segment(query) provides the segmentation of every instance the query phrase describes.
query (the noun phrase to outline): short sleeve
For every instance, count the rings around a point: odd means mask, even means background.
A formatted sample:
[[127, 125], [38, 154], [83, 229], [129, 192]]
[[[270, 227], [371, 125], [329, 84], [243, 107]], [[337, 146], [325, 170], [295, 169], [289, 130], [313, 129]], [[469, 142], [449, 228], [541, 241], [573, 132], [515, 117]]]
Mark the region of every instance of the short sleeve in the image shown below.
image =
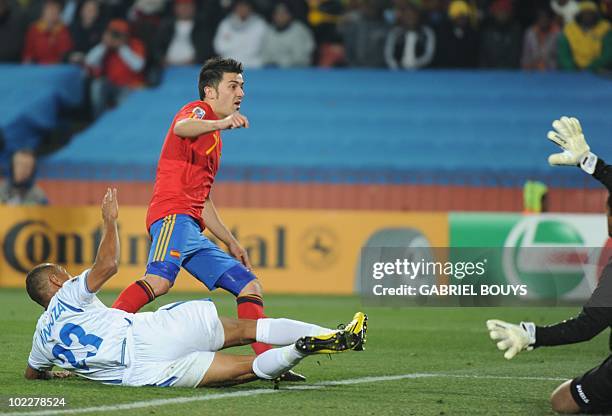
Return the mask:
[[176, 122], [185, 119], [192, 118], [197, 119], [204, 120], [206, 116], [206, 111], [204, 107], [196, 103], [192, 103], [183, 107], [179, 112], [176, 117]]
[[[43, 371], [49, 369], [53, 367], [53, 363], [48, 360], [40, 350], [37, 344], [35, 338], [32, 344], [32, 348], [28, 358], [28, 366], [35, 370], [39, 371]], [[36, 337], [37, 333], [33, 336]]]
[[58, 292], [58, 299], [62, 301], [66, 304], [75, 306], [89, 304], [95, 299], [95, 292], [90, 291], [87, 285], [87, 279], [90, 269], [88, 269], [78, 276], [66, 282]]

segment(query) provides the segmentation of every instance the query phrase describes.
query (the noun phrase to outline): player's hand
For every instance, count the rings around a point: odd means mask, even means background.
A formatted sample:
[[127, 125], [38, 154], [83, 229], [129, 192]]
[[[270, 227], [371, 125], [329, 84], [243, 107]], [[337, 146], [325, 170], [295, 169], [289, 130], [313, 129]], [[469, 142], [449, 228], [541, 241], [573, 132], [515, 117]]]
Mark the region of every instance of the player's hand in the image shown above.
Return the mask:
[[72, 374], [70, 371], [64, 370], [60, 370], [56, 371], [52, 371], [50, 372], [51, 376], [51, 378], [66, 378], [72, 376]]
[[504, 351], [505, 349], [504, 357], [509, 360], [521, 351], [526, 350], [532, 350], [535, 342], [535, 324], [528, 322], [523, 322], [519, 325], [509, 323], [499, 320], [487, 320], [486, 324], [491, 339], [497, 342], [498, 349]]
[[107, 188], [107, 190], [102, 203], [101, 209], [103, 218], [105, 222], [116, 221], [118, 217], [118, 213], [117, 190], [114, 188]]
[[251, 270], [252, 268], [248, 255], [248, 252], [236, 241], [229, 243], [228, 247], [230, 254], [242, 263], [247, 269]]
[[228, 129], [245, 128], [249, 128], [249, 122], [246, 116], [242, 115], [237, 111], [232, 114], [226, 117], [220, 121], [220, 129], [223, 130]]
[[590, 148], [586, 142], [580, 123], [578, 119], [563, 116], [558, 120], [553, 121], [552, 125], [555, 131], [548, 131], [547, 138], [559, 146], [564, 151], [561, 153], [551, 154], [548, 159], [550, 165], [564, 165], [575, 166], [579, 165], [586, 173], [593, 174], [598, 157], [590, 152]]

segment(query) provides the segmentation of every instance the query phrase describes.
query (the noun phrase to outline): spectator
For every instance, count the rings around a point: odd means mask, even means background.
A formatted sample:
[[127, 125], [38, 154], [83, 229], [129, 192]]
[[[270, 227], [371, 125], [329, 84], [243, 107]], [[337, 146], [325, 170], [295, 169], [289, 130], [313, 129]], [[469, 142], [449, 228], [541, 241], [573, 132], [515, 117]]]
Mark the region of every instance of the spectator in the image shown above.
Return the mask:
[[16, 7], [12, 7], [10, 0], [0, 0], [0, 39], [10, 39], [10, 41], [4, 41], [0, 43], [0, 62], [20, 62], [23, 48], [23, 39], [24, 41], [27, 26], [25, 18], [20, 11]]
[[68, 29], [61, 21], [62, 2], [59, 0], [46, 0], [39, 20], [31, 24], [28, 30], [22, 57], [23, 63], [52, 64], [61, 62], [72, 47], [72, 41]]
[[339, 0], [307, 0], [308, 4], [308, 22], [314, 33], [316, 43], [318, 47], [316, 62], [318, 66], [325, 67], [331, 67], [342, 66], [346, 63], [344, 47], [341, 36], [338, 30], [338, 24], [345, 10], [343, 2]]
[[557, 15], [561, 18], [564, 25], [573, 22], [575, 17], [579, 10], [578, 3], [576, 0], [551, 0], [550, 3], [551, 8], [554, 12]]
[[353, 13], [345, 18], [339, 26], [339, 31], [343, 37], [346, 56], [349, 66], [356, 67], [385, 67], [384, 49], [385, 41], [389, 28], [383, 17], [383, 5], [380, 0], [360, 0], [358, 9]]
[[109, 23], [100, 43], [93, 48], [86, 56], [85, 63], [92, 71], [95, 78], [91, 85], [91, 96], [93, 112], [95, 117], [99, 116], [107, 109], [119, 103], [133, 90], [142, 87], [144, 83], [143, 71], [145, 64], [145, 48], [142, 42], [130, 36], [128, 23], [120, 19], [114, 19]]
[[314, 30], [315, 37], [317, 44], [332, 44], [342, 42], [337, 30], [337, 24], [338, 24], [342, 15], [345, 11], [342, 1], [338, 0], [308, 0], [308, 23]]
[[43, 190], [35, 185], [36, 157], [34, 152], [30, 150], [24, 149], [15, 152], [12, 157], [9, 177], [0, 187], [0, 203], [10, 205], [46, 205], [48, 201]]
[[557, 60], [557, 49], [559, 33], [559, 28], [554, 20], [549, 10], [545, 9], [538, 10], [535, 24], [527, 30], [524, 37], [523, 52], [521, 63], [522, 68], [526, 70], [539, 70], [543, 71], [555, 69]]
[[513, 20], [513, 9], [511, 0], [497, 0], [492, 3], [490, 10], [492, 19], [483, 31], [480, 52], [480, 66], [486, 68], [501, 68], [512, 69], [519, 68], [521, 55], [522, 33], [521, 27], [517, 22]]
[[471, 9], [465, 0], [455, 0], [450, 3], [448, 10], [448, 22], [441, 24], [437, 35], [438, 43], [435, 62], [437, 67], [448, 68], [474, 68], [478, 66], [478, 51], [479, 43], [478, 32], [471, 26]]
[[269, 27], [262, 41], [262, 56], [263, 64], [282, 67], [304, 67], [310, 65], [315, 47], [314, 38], [309, 28], [302, 22], [295, 20], [288, 4], [282, 1], [277, 3], [274, 9], [272, 17], [272, 26]]
[[85, 0], [78, 11], [78, 16], [72, 22], [70, 28], [71, 36], [74, 42], [74, 49], [69, 53], [68, 58], [69, 62], [81, 65], [84, 64], [85, 55], [96, 45], [100, 42], [105, 26], [104, 20], [100, 13], [100, 6], [98, 0]]
[[128, 13], [128, 20], [130, 24], [131, 33], [143, 43], [147, 52], [150, 56], [145, 57], [150, 60], [153, 59], [153, 54], [156, 48], [156, 43], [165, 7], [166, 0], [135, 0]]
[[403, 1], [398, 1], [395, 9], [396, 21], [396, 25], [388, 34], [385, 45], [385, 59], [389, 68], [396, 69], [416, 69], [428, 66], [432, 61], [434, 57], [436, 40], [433, 30], [428, 26], [421, 23], [421, 11], [417, 3], [411, 0], [405, 0]]
[[561, 69], [570, 70], [583, 69], [596, 70], [612, 68], [612, 35], [609, 22], [600, 18], [596, 4], [591, 1], [580, 2], [580, 9], [574, 21], [566, 25], [559, 39], [558, 64]]
[[242, 62], [246, 68], [256, 68], [262, 66], [261, 51], [263, 38], [267, 29], [267, 23], [254, 11], [250, 0], [236, 0], [231, 13], [226, 18], [221, 21], [214, 38], [214, 48], [217, 53], [224, 57], [230, 57]]
[[162, 22], [159, 33], [159, 38], [157, 43], [156, 60], [166, 65], [187, 65], [197, 63], [202, 63], [213, 56], [212, 43], [213, 34], [208, 25], [203, 21], [196, 17], [196, 5], [193, 0], [175, 0], [174, 5], [174, 18]]

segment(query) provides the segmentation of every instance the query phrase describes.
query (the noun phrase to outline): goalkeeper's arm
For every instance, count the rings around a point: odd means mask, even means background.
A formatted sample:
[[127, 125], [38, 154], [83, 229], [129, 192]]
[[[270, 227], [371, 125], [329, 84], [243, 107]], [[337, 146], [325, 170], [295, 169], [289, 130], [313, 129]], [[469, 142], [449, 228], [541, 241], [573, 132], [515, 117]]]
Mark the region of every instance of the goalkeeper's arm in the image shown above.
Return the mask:
[[600, 158], [598, 158], [595, 168], [594, 173], [591, 175], [595, 178], [605, 186], [610, 193], [612, 193], [612, 165], [608, 165]]
[[603, 271], [597, 287], [593, 292], [580, 314], [574, 318], [562, 322], [554, 325], [542, 327], [536, 327], [536, 341], [533, 347], [544, 346], [550, 346], [570, 344], [585, 341], [590, 339], [597, 335], [608, 327], [612, 325], [612, 265], [608, 265]]
[[578, 316], [550, 326], [536, 326], [532, 323], [526, 322], [516, 325], [496, 320], [487, 321], [487, 327], [493, 340], [497, 341], [498, 348], [505, 351], [505, 357], [509, 360], [521, 351], [544, 346], [552, 346], [572, 344], [589, 340], [600, 333], [608, 327], [612, 326], [612, 263], [604, 269], [598, 285], [585, 305], [582, 311]]
[[591, 175], [604, 185], [607, 189], [609, 193], [607, 204], [608, 206], [607, 210], [608, 220], [608, 235], [612, 238], [612, 165], [607, 165], [602, 159], [598, 159], [596, 164], [594, 173]]
[[580, 166], [581, 169], [590, 174], [603, 184], [611, 195], [608, 199], [608, 235], [612, 237], [612, 166], [608, 165], [596, 155], [591, 152], [583, 133], [581, 125], [578, 119], [567, 117], [562, 117], [558, 120], [555, 120], [552, 124], [554, 130], [548, 132], [547, 137], [562, 149], [562, 153], [553, 154], [549, 156], [549, 163], [552, 165]]
[[[508, 359], [513, 358], [518, 352], [544, 346], [565, 345], [589, 340], [600, 333], [608, 327], [612, 326], [612, 262], [603, 271], [597, 287], [578, 316], [550, 326], [536, 326], [532, 323], [526, 322], [516, 325], [496, 320], [487, 320], [487, 325], [491, 338], [497, 341], [498, 348], [506, 351], [504, 355]], [[551, 155], [548, 162], [552, 165], [572, 165], [577, 166], [594, 177], [606, 187], [610, 194], [608, 201], [608, 233], [612, 237], [612, 223], [610, 214], [612, 213], [612, 166], [606, 165], [604, 161], [591, 152], [582, 132], [580, 122], [574, 118], [563, 117], [553, 122], [554, 131], [548, 132], [548, 138], [560, 147], [564, 152]]]

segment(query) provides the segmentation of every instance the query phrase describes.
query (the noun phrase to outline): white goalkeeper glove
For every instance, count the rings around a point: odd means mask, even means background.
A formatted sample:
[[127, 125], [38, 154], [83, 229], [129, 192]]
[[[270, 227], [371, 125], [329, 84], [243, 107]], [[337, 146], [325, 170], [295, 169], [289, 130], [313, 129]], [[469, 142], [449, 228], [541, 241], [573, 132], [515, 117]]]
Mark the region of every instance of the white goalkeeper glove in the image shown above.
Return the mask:
[[521, 322], [519, 326], [499, 320], [487, 320], [486, 324], [487, 328], [490, 332], [490, 338], [497, 342], [498, 349], [504, 351], [505, 349], [504, 357], [509, 360], [521, 351], [525, 350], [529, 351], [533, 349], [533, 345], [535, 342], [535, 324], [531, 322]]
[[563, 149], [563, 153], [551, 154], [548, 159], [550, 165], [568, 165], [575, 166], [579, 165], [586, 172], [590, 174], [594, 173], [596, 162], [597, 164], [597, 156], [590, 152], [590, 148], [586, 142], [579, 120], [573, 117], [569, 118], [564, 116], [557, 120], [553, 121], [552, 125], [555, 131], [548, 131], [547, 138], [559, 146]]

